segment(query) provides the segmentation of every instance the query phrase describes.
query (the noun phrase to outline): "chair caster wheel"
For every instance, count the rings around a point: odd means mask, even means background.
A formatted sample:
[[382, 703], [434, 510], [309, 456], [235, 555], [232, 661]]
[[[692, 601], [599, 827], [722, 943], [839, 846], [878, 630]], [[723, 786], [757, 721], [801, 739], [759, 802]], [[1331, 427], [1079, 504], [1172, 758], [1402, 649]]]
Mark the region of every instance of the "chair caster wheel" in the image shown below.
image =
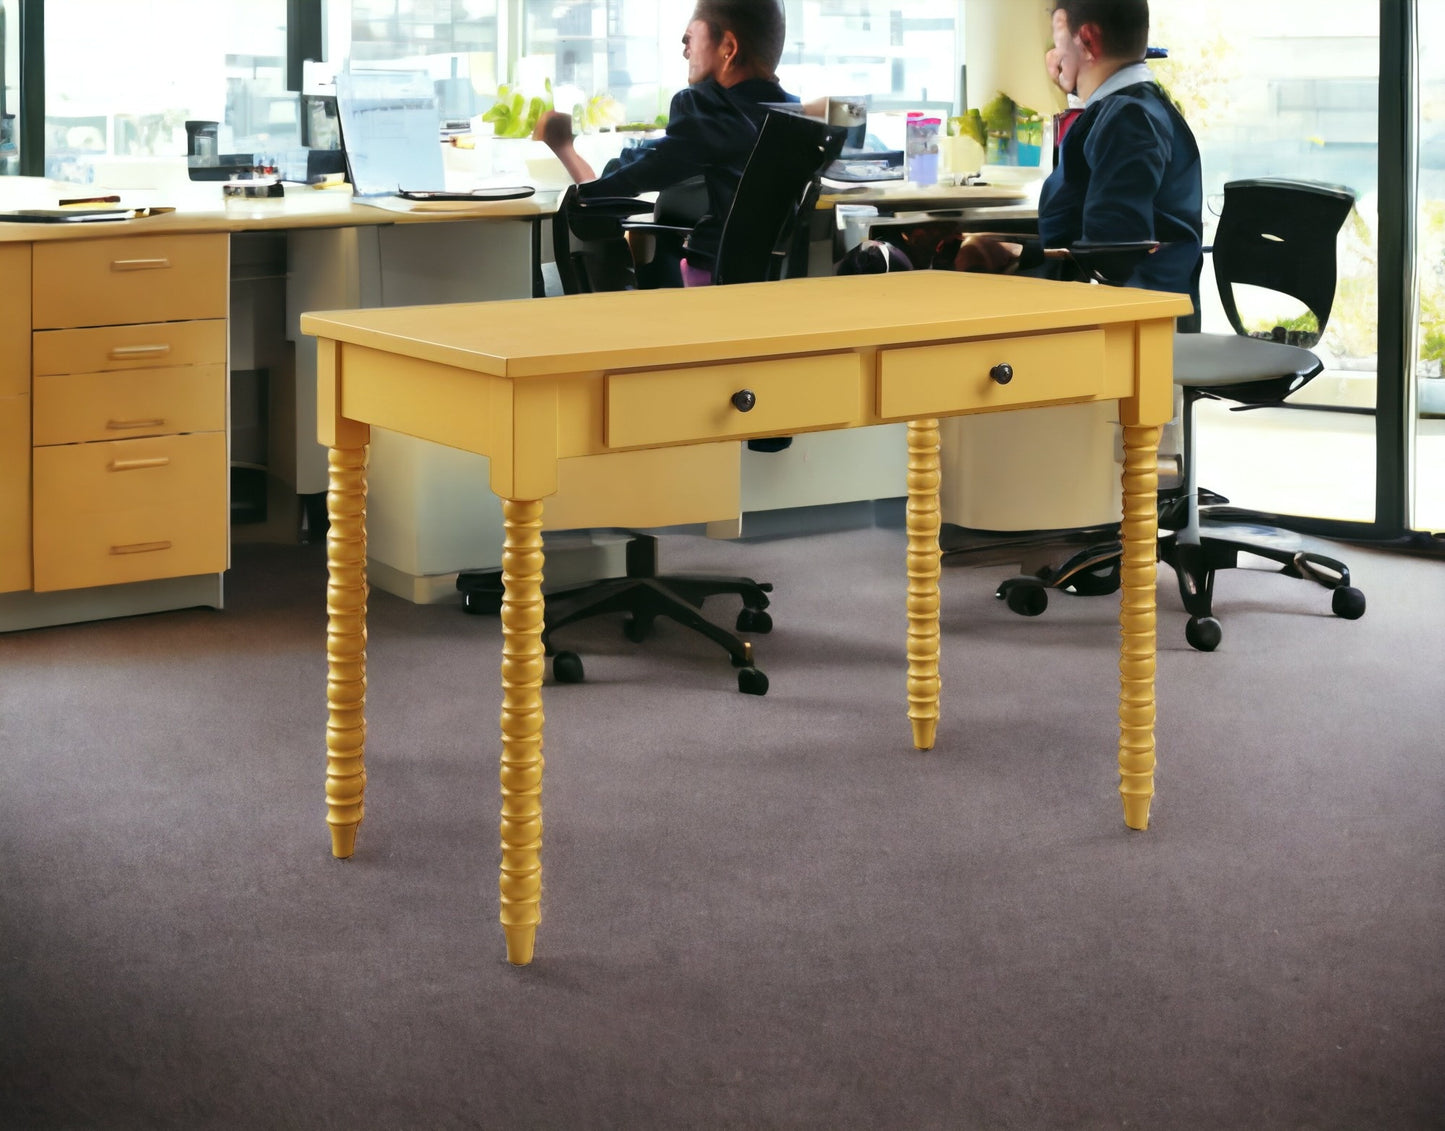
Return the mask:
[[1353, 620], [1362, 617], [1366, 608], [1366, 600], [1362, 591], [1357, 588], [1349, 586], [1335, 588], [1332, 592], [1332, 611], [1341, 618]]
[[773, 626], [771, 615], [764, 610], [758, 609], [743, 608], [738, 615], [736, 623], [736, 631], [763, 634], [770, 632]]
[[1210, 652], [1216, 649], [1222, 639], [1222, 628], [1219, 621], [1212, 617], [1191, 617], [1186, 626], [1185, 634], [1187, 642], [1196, 650]]
[[1010, 610], [1020, 615], [1033, 617], [1040, 615], [1046, 610], [1049, 600], [1047, 589], [1032, 578], [1012, 578], [1001, 584], [995, 595], [1004, 598]]
[[553, 676], [557, 683], [574, 684], [584, 682], [584, 671], [581, 659], [577, 654], [569, 651], [561, 651], [556, 653], [553, 659]]
[[767, 693], [769, 685], [768, 677], [761, 671], [753, 667], [743, 667], [738, 670], [737, 674], [738, 688], [741, 693], [762, 696]]
[[500, 592], [494, 593], [488, 593], [469, 591], [463, 594], [463, 608], [466, 613], [472, 615], [496, 615], [500, 613], [502, 597]]
[[641, 643], [651, 634], [652, 626], [651, 620], [647, 620], [631, 614], [623, 623], [623, 632], [627, 639], [635, 643]]

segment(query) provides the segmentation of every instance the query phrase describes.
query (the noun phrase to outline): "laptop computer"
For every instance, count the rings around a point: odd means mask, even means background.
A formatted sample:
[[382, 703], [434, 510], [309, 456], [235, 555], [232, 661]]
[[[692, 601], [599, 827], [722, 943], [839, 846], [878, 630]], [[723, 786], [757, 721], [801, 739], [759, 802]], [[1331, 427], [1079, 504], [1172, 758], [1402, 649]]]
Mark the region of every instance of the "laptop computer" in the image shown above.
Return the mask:
[[434, 83], [426, 73], [406, 71], [345, 72], [336, 76], [337, 119], [348, 175], [355, 196], [365, 201], [396, 197], [415, 202], [504, 200], [531, 196], [535, 190], [530, 186], [485, 187], [461, 191], [447, 189], [440, 139], [441, 119]]

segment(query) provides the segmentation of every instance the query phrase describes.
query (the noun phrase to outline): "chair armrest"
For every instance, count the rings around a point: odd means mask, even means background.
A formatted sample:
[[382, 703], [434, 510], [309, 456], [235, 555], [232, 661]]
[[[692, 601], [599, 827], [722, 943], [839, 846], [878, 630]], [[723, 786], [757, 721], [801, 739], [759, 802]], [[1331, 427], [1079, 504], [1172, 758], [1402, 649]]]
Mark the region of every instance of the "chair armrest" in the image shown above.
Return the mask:
[[605, 215], [619, 218], [653, 210], [655, 206], [654, 202], [638, 198], [622, 197], [603, 197], [585, 198], [578, 196], [571, 205], [574, 210], [595, 215]]
[[673, 233], [685, 236], [693, 231], [693, 227], [664, 224], [648, 221], [623, 221], [621, 225], [624, 231], [638, 231], [659, 234]]
[[1065, 249], [1045, 249], [1045, 258], [1068, 258], [1086, 275], [1103, 283], [1124, 283], [1147, 256], [1161, 247], [1159, 241], [1141, 241], [1110, 243], [1081, 241]]

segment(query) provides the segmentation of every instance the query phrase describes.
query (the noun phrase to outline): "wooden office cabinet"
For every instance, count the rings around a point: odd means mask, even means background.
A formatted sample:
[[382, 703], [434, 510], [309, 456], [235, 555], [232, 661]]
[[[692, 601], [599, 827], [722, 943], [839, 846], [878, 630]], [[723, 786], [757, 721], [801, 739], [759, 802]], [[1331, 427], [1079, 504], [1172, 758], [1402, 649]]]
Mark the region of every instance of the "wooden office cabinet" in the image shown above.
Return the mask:
[[0, 302], [0, 593], [28, 589], [31, 582], [30, 506], [30, 308], [28, 283], [31, 267], [31, 250], [28, 244], [0, 244], [0, 280], [4, 280], [4, 300]]
[[30, 361], [33, 407], [33, 589], [42, 592], [220, 572], [227, 567], [229, 526], [226, 397], [228, 247], [225, 235], [122, 237], [38, 244], [34, 247]]
[[31, 497], [30, 400], [28, 396], [0, 397], [0, 593], [29, 589], [31, 585]]

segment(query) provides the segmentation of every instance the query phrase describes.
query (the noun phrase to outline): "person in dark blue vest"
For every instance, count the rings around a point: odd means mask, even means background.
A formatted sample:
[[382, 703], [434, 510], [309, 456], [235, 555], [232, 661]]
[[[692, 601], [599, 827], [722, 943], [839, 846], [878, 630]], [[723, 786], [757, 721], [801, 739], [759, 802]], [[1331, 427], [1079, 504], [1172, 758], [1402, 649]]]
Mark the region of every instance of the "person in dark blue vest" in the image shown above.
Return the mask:
[[785, 42], [785, 18], [781, 0], [699, 0], [682, 39], [689, 85], [672, 98], [665, 135], [627, 150], [598, 177], [575, 149], [570, 115], [556, 111], [540, 118], [533, 135], [548, 144], [577, 184], [579, 197], [627, 196], [668, 189], [700, 175], [706, 198], [704, 210], [684, 243], [683, 279], [689, 286], [709, 282], [722, 227], [766, 111], [765, 103], [798, 102], [777, 81], [776, 70]]
[[1038, 213], [1039, 242], [1022, 243], [983, 236], [963, 239], [951, 265], [959, 270], [1052, 274], [1060, 270], [1057, 261], [1043, 261], [1042, 248], [1067, 248], [1080, 242], [1113, 243], [1159, 240], [1161, 248], [1141, 260], [1125, 283], [1132, 287], [1189, 294], [1198, 313], [1202, 241], [1202, 177], [1199, 150], [1189, 126], [1144, 62], [1149, 36], [1148, 0], [1057, 0], [1054, 13], [1054, 48], [1046, 56], [1050, 73], [1063, 88], [1084, 101], [1084, 112], [1073, 121], [1059, 148], [1059, 162], [1042, 187]]

